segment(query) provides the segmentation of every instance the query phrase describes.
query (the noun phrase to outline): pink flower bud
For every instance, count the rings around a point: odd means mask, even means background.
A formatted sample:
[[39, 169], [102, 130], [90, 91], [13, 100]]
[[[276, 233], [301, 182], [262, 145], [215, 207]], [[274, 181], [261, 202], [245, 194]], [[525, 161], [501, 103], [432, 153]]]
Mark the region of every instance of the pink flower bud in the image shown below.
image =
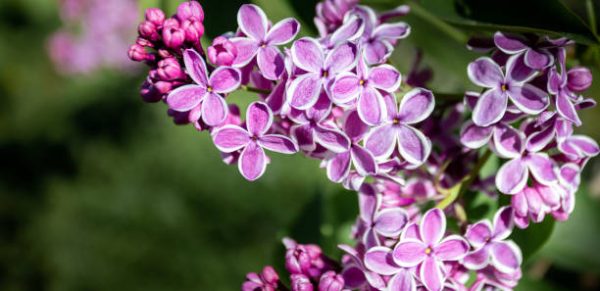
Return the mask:
[[165, 15], [163, 11], [161, 9], [157, 8], [150, 8], [146, 10], [145, 15], [145, 20], [150, 22], [157, 26], [158, 27], [162, 26], [164, 21], [165, 21]]
[[311, 261], [312, 261], [311, 257], [309, 253], [304, 246], [298, 245], [294, 248], [287, 249], [286, 256], [285, 268], [292, 274], [307, 274], [311, 266]]
[[163, 29], [174, 28], [178, 28], [180, 27], [180, 23], [177, 19], [173, 18], [168, 18], [170, 19], [165, 20], [163, 24]]
[[166, 46], [172, 49], [178, 49], [184, 44], [185, 38], [185, 32], [183, 29], [171, 27], [172, 28], [164, 28], [163, 31], [162, 36], [163, 34], [163, 40]]
[[157, 73], [159, 78], [164, 81], [170, 81], [180, 79], [185, 79], [185, 74], [182, 69], [177, 59], [173, 58], [162, 59], [159, 63], [158, 61], [158, 66]]
[[580, 67], [576, 67], [568, 70], [568, 78], [567, 85], [570, 90], [577, 92], [585, 91], [591, 86], [592, 82], [592, 74], [588, 68]]
[[188, 1], [179, 5], [177, 9], [177, 18], [181, 21], [183, 21], [191, 18], [195, 18], [201, 22], [204, 20], [204, 12], [202, 6], [196, 1]]
[[226, 38], [221, 36], [214, 39], [213, 43], [207, 50], [208, 59], [214, 64], [218, 66], [231, 66], [237, 56], [237, 47], [230, 41]]
[[322, 276], [319, 283], [318, 290], [321, 291], [341, 291], [344, 287], [345, 283], [343, 278], [342, 276], [337, 274], [333, 271], [329, 271], [322, 275]]
[[136, 44], [137, 44], [144, 47], [154, 47], [154, 44], [150, 41], [144, 38], [140, 37], [139, 36], [136, 40]]
[[159, 49], [158, 52], [158, 56], [159, 54], [160, 58], [164, 59], [172, 57], [174, 57], [174, 56], [169, 50], [165, 49]]
[[313, 291], [313, 286], [308, 277], [304, 275], [300, 274], [294, 274], [292, 275], [291, 276], [291, 290], [294, 291]]
[[162, 98], [163, 94], [161, 94], [156, 90], [155, 90], [154, 86], [151, 82], [147, 81], [145, 81], [142, 86], [140, 90], [140, 94], [144, 102], [153, 103], [160, 101]]
[[168, 94], [173, 88], [173, 84], [169, 82], [163, 81], [159, 81], [153, 84], [156, 91], [163, 95]]
[[160, 37], [157, 30], [156, 25], [151, 22], [147, 21], [143, 21], [138, 27], [138, 31], [140, 36], [151, 41], [157, 41]]
[[137, 62], [141, 62], [149, 60], [153, 58], [153, 56], [146, 51], [144, 47], [138, 44], [135, 44], [129, 47], [128, 55], [130, 59]]
[[279, 277], [277, 273], [272, 266], [265, 266], [261, 274], [263, 279], [265, 282], [270, 284], [275, 285], [278, 283], [279, 279]]
[[187, 42], [192, 43], [196, 43], [200, 40], [204, 33], [204, 26], [201, 22], [194, 18], [190, 18], [190, 19], [184, 21], [182, 25], [182, 28], [185, 32], [185, 38]]
[[168, 109], [167, 114], [171, 117], [173, 118], [173, 122], [177, 125], [186, 125], [190, 123], [189, 120], [190, 119], [189, 116], [190, 112], [181, 112], [175, 111], [171, 109]]

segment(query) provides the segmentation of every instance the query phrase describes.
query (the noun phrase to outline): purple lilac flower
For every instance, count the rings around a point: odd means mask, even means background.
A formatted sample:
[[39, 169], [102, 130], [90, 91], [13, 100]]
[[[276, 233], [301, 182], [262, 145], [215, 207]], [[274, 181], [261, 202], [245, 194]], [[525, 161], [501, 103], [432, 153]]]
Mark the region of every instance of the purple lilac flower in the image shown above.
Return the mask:
[[318, 291], [339, 291], [346, 290], [345, 288], [344, 290], [345, 282], [343, 276], [334, 272], [335, 271], [329, 271], [325, 273], [324, 273], [319, 280]]
[[236, 45], [238, 52], [237, 56], [234, 62], [234, 66], [239, 67], [244, 67], [252, 61], [256, 56], [256, 61], [259, 68], [264, 77], [270, 80], [277, 80], [285, 71], [283, 55], [277, 46], [285, 44], [289, 42], [295, 38], [300, 29], [300, 23], [294, 19], [290, 18], [282, 20], [276, 24], [269, 28], [269, 22], [265, 14], [261, 8], [252, 4], [245, 4], [240, 7], [237, 18], [240, 30], [244, 33], [245, 37], [240, 37], [232, 38], [231, 41]]
[[506, 273], [512, 273], [518, 270], [522, 262], [522, 256], [519, 248], [513, 241], [505, 241], [511, 233], [514, 224], [513, 217], [513, 210], [509, 207], [504, 207], [497, 211], [492, 225], [488, 220], [485, 220], [469, 226], [465, 234], [465, 238], [469, 241], [474, 250], [465, 257], [463, 262], [466, 267], [473, 270], [479, 270], [491, 265], [500, 271]]
[[221, 94], [229, 93], [235, 90], [239, 87], [241, 81], [240, 72], [236, 69], [229, 67], [221, 67], [212, 72], [209, 77], [205, 61], [195, 50], [186, 50], [184, 53], [184, 62], [188, 73], [195, 84], [186, 85], [178, 88], [169, 94], [166, 101], [170, 108], [176, 111], [183, 112], [187, 112], [201, 105], [201, 113], [202, 119], [208, 126], [215, 126], [224, 122], [228, 114], [228, 108], [224, 98]]
[[380, 237], [388, 237], [393, 238], [398, 237], [403, 230], [408, 221], [408, 214], [403, 208], [397, 207], [381, 209], [381, 199], [379, 195], [372, 195], [372, 193], [362, 191], [359, 195], [360, 217], [360, 222], [363, 226], [362, 233], [362, 243], [368, 248], [369, 248], [381, 245], [381, 241]]
[[317, 4], [316, 9], [316, 17], [314, 18], [314, 22], [319, 31], [320, 35], [323, 37], [335, 31], [344, 24], [344, 20], [346, 13], [350, 11], [356, 7], [359, 1], [357, 0], [326, 0]]
[[565, 38], [551, 40], [547, 38], [541, 41], [537, 39], [527, 39], [519, 36], [507, 34], [500, 32], [496, 32], [494, 36], [494, 44], [503, 52], [509, 55], [518, 55], [523, 54], [524, 58], [524, 64], [530, 68], [536, 70], [541, 70], [550, 67], [554, 62], [554, 57], [550, 50], [550, 49], [567, 45], [570, 42]]
[[434, 291], [442, 290], [445, 279], [445, 271], [443, 267], [443, 263], [449, 261], [459, 261], [466, 255], [469, 249], [469, 245], [461, 236], [453, 235], [444, 238], [444, 234], [446, 230], [446, 218], [443, 212], [438, 209], [432, 209], [425, 213], [419, 226], [418, 236], [413, 238], [403, 238], [395, 247], [392, 254], [393, 262], [399, 266], [407, 268], [418, 267], [418, 277], [427, 289]]
[[549, 103], [547, 93], [527, 82], [535, 76], [536, 72], [523, 65], [523, 57], [520, 55], [515, 55], [509, 59], [506, 65], [506, 74], [503, 73], [499, 65], [495, 63], [492, 59], [485, 57], [480, 58], [468, 66], [468, 73], [470, 80], [479, 86], [489, 88], [481, 96], [477, 102], [473, 112], [473, 122], [479, 126], [489, 126], [501, 120], [507, 110], [509, 98], [520, 111], [529, 114], [538, 114], [547, 108]]
[[238, 165], [240, 172], [247, 180], [254, 181], [263, 175], [267, 164], [267, 158], [264, 149], [285, 154], [291, 154], [299, 151], [296, 142], [285, 136], [276, 134], [268, 134], [273, 122], [273, 115], [269, 107], [264, 102], [254, 102], [248, 107], [246, 115], [246, 125], [247, 129], [233, 125], [226, 125], [217, 129], [213, 134], [213, 139], [216, 147], [221, 151], [227, 153], [235, 152], [241, 150]]
[[397, 146], [399, 152], [403, 159], [412, 164], [419, 165], [426, 161], [431, 151], [431, 141], [419, 131], [412, 126], [424, 120], [432, 113], [434, 106], [434, 97], [432, 93], [426, 89], [416, 88], [406, 94], [398, 107], [396, 104], [395, 98], [390, 95], [386, 97], [387, 111], [388, 111], [386, 120], [380, 125], [372, 130], [365, 140], [366, 148], [371, 151], [376, 158], [385, 158], [389, 157]]
[[304, 110], [314, 105], [317, 101], [322, 90], [327, 88], [329, 84], [338, 74], [349, 71], [355, 67], [358, 59], [357, 54], [357, 46], [349, 42], [342, 44], [338, 46], [327, 54], [322, 46], [316, 39], [306, 37], [294, 42], [291, 49], [291, 55], [294, 65], [306, 72], [297, 76], [290, 84], [288, 90], [288, 99], [291, 106], [297, 109]]
[[333, 101], [341, 105], [356, 101], [359, 115], [364, 122], [370, 125], [376, 125], [386, 118], [385, 102], [381, 92], [393, 93], [400, 87], [401, 81], [401, 74], [393, 67], [389, 65], [379, 65], [370, 69], [362, 59], [358, 61], [357, 74], [349, 73], [342, 74], [336, 78], [331, 87], [331, 96]]
[[279, 283], [279, 277], [276, 271], [270, 266], [266, 266], [260, 274], [254, 273], [248, 273], [246, 277], [246, 282], [243, 283], [242, 287], [242, 291], [258, 291], [256, 290], [265, 291], [274, 291], [278, 289]]
[[210, 62], [217, 66], [232, 66], [237, 56], [237, 48], [228, 38], [221, 36], [214, 39], [212, 45], [207, 48], [207, 55]]
[[369, 250], [365, 255], [365, 264], [368, 269], [378, 274], [391, 277], [387, 283], [386, 290], [397, 290], [416, 291], [418, 288], [411, 270], [400, 266], [395, 262], [392, 249], [380, 246], [377, 246], [369, 249]]

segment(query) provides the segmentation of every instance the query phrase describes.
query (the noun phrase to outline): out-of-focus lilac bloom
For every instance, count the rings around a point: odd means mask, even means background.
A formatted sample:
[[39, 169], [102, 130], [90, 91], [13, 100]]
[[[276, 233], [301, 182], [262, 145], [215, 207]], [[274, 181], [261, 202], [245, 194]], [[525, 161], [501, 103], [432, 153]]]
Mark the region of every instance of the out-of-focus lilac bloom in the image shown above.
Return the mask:
[[382, 276], [368, 269], [364, 264], [364, 251], [360, 251], [347, 245], [339, 245], [338, 247], [350, 257], [350, 261], [344, 269], [342, 273], [347, 287], [353, 289], [358, 289], [363, 288], [367, 290], [381, 290], [386, 288], [386, 282]]
[[167, 97], [166, 101], [170, 108], [176, 111], [183, 112], [189, 111], [201, 105], [201, 115], [204, 122], [210, 126], [215, 126], [221, 124], [226, 118], [228, 114], [228, 108], [224, 98], [221, 94], [229, 93], [235, 90], [239, 87], [241, 81], [240, 72], [236, 69], [228, 67], [222, 67], [212, 72], [209, 78], [206, 65], [204, 60], [195, 50], [186, 50], [184, 53], [184, 62], [186, 66], [186, 70], [196, 84], [186, 85], [178, 88], [170, 93]]
[[209, 61], [217, 66], [231, 66], [236, 58], [237, 56], [237, 47], [233, 43], [223, 36], [219, 36], [213, 40], [213, 42], [211, 46], [207, 48], [207, 54]]
[[591, 72], [588, 68], [584, 67], [575, 67], [570, 69], [567, 73], [567, 85], [570, 90], [574, 92], [581, 92], [586, 90], [592, 85], [592, 81], [593, 77]]
[[232, 125], [226, 125], [216, 130], [213, 134], [213, 139], [216, 147], [222, 152], [229, 153], [242, 150], [239, 160], [238, 165], [241, 174], [248, 180], [253, 181], [262, 176], [266, 168], [267, 162], [267, 158], [264, 149], [285, 154], [291, 154], [299, 151], [296, 142], [285, 136], [276, 134], [267, 134], [273, 123], [273, 115], [269, 107], [264, 102], [254, 102], [248, 107], [246, 115], [246, 124], [247, 130], [238, 126]]
[[359, 1], [357, 0], [326, 0], [317, 4], [316, 9], [316, 17], [314, 18], [314, 22], [319, 31], [322, 38], [337, 30], [341, 26], [343, 25], [345, 16], [348, 11], [350, 11], [356, 7]]
[[565, 38], [558, 39], [554, 40], [546, 39], [542, 41], [525, 39], [521, 37], [500, 32], [496, 32], [494, 36], [494, 44], [503, 52], [510, 55], [520, 54], [524, 54], [524, 63], [530, 68], [536, 70], [541, 70], [551, 66], [554, 62], [554, 56], [550, 53], [549, 49], [567, 45], [570, 42]]
[[331, 34], [325, 36], [320, 40], [326, 48], [330, 50], [341, 44], [349, 41], [351, 42], [355, 42], [364, 35], [364, 23], [363, 19], [355, 15], [349, 15], [342, 26], [341, 26]]
[[359, 195], [360, 217], [361, 221], [364, 225], [364, 232], [362, 236], [362, 241], [368, 249], [369, 248], [380, 245], [380, 237], [389, 237], [393, 238], [399, 236], [408, 221], [408, 215], [405, 210], [399, 207], [380, 209], [381, 199], [377, 196], [370, 193], [361, 192]]
[[365, 266], [370, 270], [384, 276], [391, 276], [387, 284], [386, 290], [394, 290], [417, 291], [416, 283], [412, 273], [408, 268], [404, 268], [396, 264], [393, 257], [393, 252], [390, 248], [378, 246], [369, 249], [365, 255]]
[[176, 15], [178, 19], [182, 22], [194, 18], [201, 22], [204, 20], [204, 12], [202, 7], [199, 2], [195, 1], [186, 1], [178, 6]]
[[561, 194], [565, 191], [556, 184], [545, 186], [538, 183], [534, 183], [533, 186], [527, 186], [521, 191], [512, 196], [511, 205], [514, 211], [514, 223], [520, 228], [527, 228], [530, 219], [537, 223], [542, 222], [546, 214], [560, 207], [561, 205]]
[[279, 277], [275, 270], [270, 266], [266, 266], [260, 274], [255, 273], [251, 273], [247, 274], [246, 279], [242, 286], [242, 291], [274, 291], [278, 289], [279, 283]]
[[356, 111], [353, 111], [347, 116], [343, 126], [343, 131], [347, 134], [351, 141], [350, 149], [345, 152], [337, 154], [327, 162], [327, 174], [330, 180], [336, 182], [340, 182], [346, 178], [350, 172], [351, 167], [353, 164], [359, 175], [365, 176], [370, 175], [375, 175], [378, 169], [378, 165], [371, 153], [362, 146], [359, 143], [369, 130], [369, 126], [362, 122]]
[[554, 161], [546, 154], [535, 151], [530, 151], [526, 149], [525, 142], [525, 137], [523, 133], [516, 130], [510, 126], [506, 126], [494, 131], [494, 148], [501, 157], [512, 159], [501, 166], [496, 176], [496, 186], [502, 193], [509, 194], [515, 194], [523, 190], [526, 185], [529, 178], [530, 174], [534, 177], [536, 181], [544, 185], [549, 185], [557, 181], [557, 177], [555, 172], [556, 168]]
[[509, 98], [520, 111], [529, 114], [538, 114], [547, 108], [549, 103], [548, 98], [548, 94], [542, 90], [526, 82], [535, 76], [535, 72], [524, 65], [522, 55], [515, 55], [508, 60], [505, 75], [499, 65], [495, 63], [492, 59], [485, 57], [480, 58], [468, 65], [468, 73], [470, 80], [479, 86], [489, 88], [479, 98], [473, 112], [473, 120], [476, 125], [481, 126], [489, 126], [501, 120], [507, 110]]
[[321, 96], [313, 106], [305, 111], [296, 110], [292, 108], [290, 112], [289, 116], [296, 124], [291, 129], [292, 134], [298, 142], [301, 149], [305, 151], [314, 151], [318, 144], [335, 153], [342, 153], [348, 151], [350, 147], [350, 141], [346, 134], [338, 129], [333, 125], [327, 119], [331, 111], [331, 103], [326, 95], [322, 92]]
[[388, 113], [387, 118], [381, 125], [373, 129], [370, 134], [366, 137], [365, 142], [366, 148], [372, 152], [376, 158], [384, 159], [390, 156], [397, 146], [401, 157], [412, 164], [419, 165], [426, 161], [431, 151], [431, 141], [418, 130], [411, 126], [424, 120], [432, 113], [435, 103], [433, 94], [428, 90], [420, 88], [415, 88], [406, 94], [398, 107], [394, 96], [388, 96], [386, 99]]
[[444, 261], [459, 261], [466, 255], [469, 250], [469, 245], [462, 237], [455, 235], [451, 235], [445, 238], [444, 237], [446, 229], [446, 218], [444, 214], [440, 209], [434, 208], [425, 213], [418, 228], [418, 237], [404, 237], [395, 247], [392, 254], [393, 262], [399, 266], [407, 268], [418, 267], [418, 276], [420, 280], [427, 289], [433, 291], [442, 291], [445, 279]]
[[295, 38], [300, 29], [300, 23], [291, 17], [280, 21], [269, 29], [269, 22], [265, 14], [261, 8], [252, 4], [243, 4], [240, 9], [237, 18], [240, 30], [244, 33], [245, 37], [240, 37], [232, 38], [231, 41], [236, 45], [238, 53], [233, 65], [239, 67], [243, 67], [250, 63], [255, 57], [259, 68], [264, 77], [271, 80], [277, 80], [285, 71], [283, 55], [277, 46], [285, 44], [289, 42]]
[[309, 277], [303, 274], [292, 274], [290, 278], [291, 278], [291, 283], [290, 281], [292, 291], [312, 291], [314, 290], [314, 286], [311, 282]]
[[325, 273], [333, 269], [330, 259], [324, 256], [320, 247], [316, 245], [308, 244], [307, 245], [299, 244], [295, 241], [288, 238], [284, 238], [283, 242], [287, 250], [286, 253], [286, 259], [285, 266], [290, 274], [300, 274], [308, 276], [310, 279], [317, 280]]
[[389, 93], [393, 93], [400, 87], [401, 81], [401, 74], [393, 67], [389, 65], [381, 65], [370, 69], [362, 59], [358, 63], [356, 74], [350, 73], [341, 74], [336, 78], [331, 87], [331, 98], [336, 103], [342, 105], [356, 100], [359, 115], [364, 122], [370, 125], [376, 125], [386, 118], [385, 102], [380, 90]]
[[340, 291], [344, 290], [345, 282], [343, 276], [342, 276], [338, 274], [333, 271], [328, 271], [322, 275], [319, 281], [318, 290], [319, 291]]
[[291, 106], [297, 109], [304, 110], [314, 105], [317, 101], [322, 90], [328, 88], [329, 84], [338, 74], [349, 71], [356, 66], [358, 50], [355, 44], [347, 42], [338, 46], [328, 53], [326, 53], [322, 45], [312, 38], [306, 37], [294, 42], [291, 49], [291, 54], [294, 65], [307, 73], [299, 75], [290, 84], [288, 90], [288, 99]]
[[497, 211], [492, 226], [488, 220], [485, 220], [469, 226], [464, 236], [475, 249], [465, 257], [463, 262], [466, 267], [473, 270], [480, 270], [490, 264], [502, 272], [507, 273], [511, 273], [518, 270], [522, 262], [522, 257], [521, 252], [517, 245], [510, 241], [505, 241], [511, 233], [514, 224], [513, 217], [513, 210], [509, 207], [504, 207]]

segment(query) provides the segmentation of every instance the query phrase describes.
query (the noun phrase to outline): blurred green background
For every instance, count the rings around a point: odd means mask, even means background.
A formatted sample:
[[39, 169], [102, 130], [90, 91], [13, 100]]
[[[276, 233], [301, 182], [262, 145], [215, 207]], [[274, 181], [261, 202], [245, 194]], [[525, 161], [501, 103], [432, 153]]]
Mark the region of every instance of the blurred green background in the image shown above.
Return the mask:
[[[265, 176], [256, 183], [245, 182], [234, 167], [224, 165], [206, 133], [198, 134], [192, 127], [176, 127], [165, 114], [166, 106], [143, 104], [137, 92], [146, 72], [144, 66], [135, 74], [125, 74], [107, 69], [88, 75], [65, 76], [57, 73], [46, 52], [46, 42], [50, 34], [61, 26], [57, 2], [46, 0], [0, 0], [0, 244], [0, 290], [238, 290], [246, 272], [260, 270], [265, 264], [283, 265], [281, 238], [290, 235], [302, 242], [319, 242], [330, 255], [339, 256], [334, 245], [346, 241], [350, 226], [356, 215], [356, 196], [327, 181], [317, 162], [298, 156], [272, 155], [273, 160]], [[587, 168], [573, 219], [556, 225], [548, 243], [526, 263], [521, 290], [592, 290], [600, 288], [600, 181], [597, 161], [592, 161]], [[437, 91], [460, 92], [469, 88], [465, 68], [477, 55], [466, 51], [462, 42], [470, 30], [457, 30], [438, 21], [445, 13], [436, 1], [423, 1], [423, 6], [405, 19], [413, 26], [413, 35], [401, 44], [392, 60], [406, 73], [418, 46], [424, 50], [426, 63], [436, 70], [432, 86]], [[207, 36], [212, 37], [236, 28], [235, 15], [240, 4], [248, 1], [228, 0], [204, 0]], [[315, 0], [258, 0], [273, 21], [295, 15], [303, 20], [305, 34], [311, 34]], [[600, 79], [598, 45], [578, 47], [577, 53], [581, 62], [592, 67], [596, 81]], [[600, 108], [582, 112], [584, 126], [579, 131], [600, 140]], [[143, 1], [145, 5], [156, 2], [172, 12], [178, 1], [166, 1]], [[586, 95], [600, 96], [599, 80]], [[376, 5], [386, 7], [399, 1], [371, 0]], [[252, 96], [241, 95], [234, 97], [246, 103]]]

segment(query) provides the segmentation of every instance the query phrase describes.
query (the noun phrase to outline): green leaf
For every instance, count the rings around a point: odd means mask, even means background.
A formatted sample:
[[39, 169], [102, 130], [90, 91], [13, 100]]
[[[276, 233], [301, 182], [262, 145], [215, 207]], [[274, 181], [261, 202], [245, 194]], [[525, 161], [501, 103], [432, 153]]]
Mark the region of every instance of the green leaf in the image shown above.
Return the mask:
[[549, 239], [552, 234], [554, 228], [555, 222], [554, 218], [549, 215], [547, 215], [544, 221], [540, 223], [531, 223], [527, 229], [521, 229], [515, 228], [510, 238], [521, 248], [523, 255], [523, 260], [525, 263], [543, 247]]

